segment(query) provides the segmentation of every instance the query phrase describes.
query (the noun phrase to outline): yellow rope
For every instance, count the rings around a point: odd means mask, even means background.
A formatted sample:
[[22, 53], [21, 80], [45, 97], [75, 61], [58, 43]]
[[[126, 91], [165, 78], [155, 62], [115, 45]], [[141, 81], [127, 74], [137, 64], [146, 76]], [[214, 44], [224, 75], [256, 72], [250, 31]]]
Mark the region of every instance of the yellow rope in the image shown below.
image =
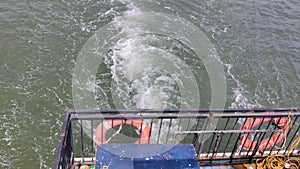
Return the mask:
[[291, 153], [296, 147], [300, 141], [300, 136], [298, 136], [292, 143], [288, 149], [287, 152], [287, 157], [283, 155], [279, 154], [272, 154], [266, 158], [262, 160], [257, 160], [256, 163], [256, 169], [284, 169], [285, 165], [289, 165], [289, 168], [294, 169], [299, 169], [300, 165], [300, 158], [296, 157], [289, 157], [289, 156]]
[[294, 169], [299, 169], [300, 163], [300, 158], [294, 157], [286, 157], [283, 155], [275, 154], [273, 154], [262, 160], [257, 160], [256, 165], [256, 169], [284, 169], [285, 167], [285, 165], [289, 165], [289, 168]]
[[300, 136], [298, 136], [291, 144], [289, 148], [288, 147], [287, 155], [289, 156], [291, 153], [296, 147], [300, 141]]

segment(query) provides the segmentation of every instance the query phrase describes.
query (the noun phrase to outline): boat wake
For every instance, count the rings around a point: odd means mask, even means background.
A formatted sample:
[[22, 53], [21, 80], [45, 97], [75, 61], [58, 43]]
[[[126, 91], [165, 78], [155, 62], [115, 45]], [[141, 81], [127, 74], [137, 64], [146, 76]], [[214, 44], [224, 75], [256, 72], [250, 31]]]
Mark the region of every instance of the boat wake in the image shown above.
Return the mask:
[[[113, 21], [101, 28], [87, 41], [80, 53], [74, 70], [73, 87], [73, 101], [76, 109], [154, 109], [158, 110], [165, 109], [192, 109], [201, 107], [220, 108], [224, 107], [226, 99], [226, 81], [222, 63], [214, 47], [206, 36], [198, 27], [181, 17], [164, 13], [152, 12], [142, 12], [132, 2], [128, 6], [129, 10], [124, 15], [116, 17]], [[182, 130], [190, 130], [194, 122], [181, 120], [179, 125]], [[213, 124], [212, 127], [217, 126]]]

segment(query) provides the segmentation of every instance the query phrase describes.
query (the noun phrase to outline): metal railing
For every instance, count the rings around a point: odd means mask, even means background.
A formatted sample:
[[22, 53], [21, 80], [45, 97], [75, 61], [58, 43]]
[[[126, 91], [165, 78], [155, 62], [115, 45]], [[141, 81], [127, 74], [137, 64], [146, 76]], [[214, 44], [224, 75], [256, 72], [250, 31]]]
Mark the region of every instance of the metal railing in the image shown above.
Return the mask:
[[[286, 154], [293, 140], [297, 138], [299, 133], [300, 127], [299, 112], [300, 108], [284, 108], [270, 109], [259, 108], [255, 109], [217, 109], [211, 110], [207, 109], [187, 110], [82, 110], [72, 110], [67, 113], [57, 151], [56, 161], [53, 168], [57, 169], [58, 162], [63, 168], [69, 168], [60, 164], [63, 162], [71, 163], [74, 155], [81, 158], [82, 163], [86, 157], [93, 157], [92, 162], [95, 154], [95, 141], [99, 144], [119, 143], [152, 144], [193, 144], [199, 160], [199, 165], [203, 166], [208, 165], [216, 165], [249, 163], [274, 153]], [[299, 156], [299, 146], [292, 150], [290, 156]], [[73, 125], [73, 134], [71, 130], [71, 121], [79, 121]], [[142, 139], [141, 133], [147, 137]], [[98, 141], [95, 135], [95, 131], [97, 133]]]
[[74, 153], [72, 135], [72, 129], [71, 122], [70, 118], [71, 116], [70, 112], [66, 112], [66, 113], [63, 124], [62, 129], [56, 151], [56, 157], [54, 161], [53, 168], [54, 169], [70, 169], [72, 166], [74, 162]]

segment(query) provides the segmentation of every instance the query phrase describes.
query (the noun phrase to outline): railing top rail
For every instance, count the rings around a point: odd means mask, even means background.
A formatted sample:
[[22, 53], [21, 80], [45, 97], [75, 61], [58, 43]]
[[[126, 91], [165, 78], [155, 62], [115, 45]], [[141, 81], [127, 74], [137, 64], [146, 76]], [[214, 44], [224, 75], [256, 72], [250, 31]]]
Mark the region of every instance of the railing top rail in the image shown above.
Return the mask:
[[155, 118], [160, 119], [171, 119], [169, 118], [175, 119], [179, 118], [184, 119], [196, 118], [200, 119], [207, 118], [211, 119], [216, 118], [216, 119], [221, 118], [239, 118], [268, 117], [272, 118], [273, 117], [285, 117], [288, 113], [291, 117], [296, 116], [300, 116], [300, 112], [294, 111], [288, 111], [276, 112], [274, 111], [266, 113], [258, 112], [247, 112], [249, 113], [241, 112], [230, 112], [225, 113], [215, 112], [211, 112], [201, 113], [185, 111], [185, 113], [171, 112], [165, 113], [157, 112], [155, 113], [151, 111], [151, 113], [147, 112], [142, 113], [137, 111], [136, 114], [132, 112], [127, 111], [125, 112], [121, 111], [111, 112], [92, 112], [84, 111], [84, 113], [79, 112], [73, 113], [72, 112], [71, 119], [74, 120], [85, 120], [108, 119], [151, 119]]
[[163, 110], [155, 109], [131, 109], [133, 110], [125, 109], [105, 109], [91, 110], [87, 109], [83, 110], [68, 110], [70, 113], [75, 114], [79, 114], [108, 113], [121, 113], [119, 112], [126, 113], [158, 113], [156, 112], [165, 113], [182, 113], [186, 112], [203, 113], [213, 112], [217, 113], [221, 113], [244, 112], [293, 112], [300, 112], [300, 107], [289, 107], [285, 108], [238, 108], [218, 109], [161, 109]]

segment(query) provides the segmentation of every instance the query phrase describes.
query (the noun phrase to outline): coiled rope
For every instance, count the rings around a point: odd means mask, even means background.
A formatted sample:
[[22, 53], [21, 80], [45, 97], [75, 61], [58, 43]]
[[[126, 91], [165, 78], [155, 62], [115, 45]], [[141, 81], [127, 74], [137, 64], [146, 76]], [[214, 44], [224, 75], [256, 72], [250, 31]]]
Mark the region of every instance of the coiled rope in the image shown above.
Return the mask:
[[256, 163], [256, 169], [285, 169], [283, 168], [299, 169], [300, 167], [300, 158], [298, 157], [289, 157], [300, 141], [300, 136], [298, 136], [292, 143], [288, 149], [286, 154], [287, 156], [279, 154], [272, 154], [270, 155], [266, 158], [262, 160], [257, 160]]

